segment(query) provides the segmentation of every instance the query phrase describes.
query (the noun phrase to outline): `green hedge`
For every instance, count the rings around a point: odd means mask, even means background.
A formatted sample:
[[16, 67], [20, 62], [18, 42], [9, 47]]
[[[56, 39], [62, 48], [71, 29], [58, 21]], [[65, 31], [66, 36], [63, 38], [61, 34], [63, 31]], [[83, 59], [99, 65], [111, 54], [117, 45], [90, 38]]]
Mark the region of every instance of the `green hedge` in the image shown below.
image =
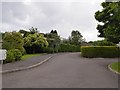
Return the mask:
[[58, 51], [61, 52], [80, 52], [80, 46], [73, 45], [69, 44], [60, 44], [59, 49]]
[[50, 47], [45, 48], [43, 49], [44, 51], [42, 52], [47, 53], [53, 53], [54, 51], [54, 49]]
[[83, 57], [94, 58], [100, 57], [107, 58], [111, 58], [120, 57], [120, 49], [118, 47], [114, 46], [82, 46], [81, 49], [81, 54]]
[[7, 52], [7, 56], [5, 61], [4, 62], [4, 63], [8, 63], [16, 61], [21, 60], [22, 54], [20, 51], [21, 50], [15, 49], [11, 49], [13, 50], [8, 50]]

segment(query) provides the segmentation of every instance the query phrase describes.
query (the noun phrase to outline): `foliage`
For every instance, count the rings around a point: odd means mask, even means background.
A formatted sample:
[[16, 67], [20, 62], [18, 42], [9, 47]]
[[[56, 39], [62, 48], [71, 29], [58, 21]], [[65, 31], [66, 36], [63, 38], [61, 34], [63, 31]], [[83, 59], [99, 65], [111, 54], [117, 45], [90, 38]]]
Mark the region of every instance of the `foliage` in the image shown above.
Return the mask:
[[63, 44], [65, 43], [61, 44], [60, 43], [59, 52], [80, 52], [80, 46], [73, 45], [69, 44]]
[[28, 29], [30, 30], [30, 34], [34, 34], [39, 32], [38, 31], [37, 28], [31, 27], [33, 28]]
[[28, 36], [28, 35], [31, 33], [25, 30], [22, 29], [18, 31], [23, 35], [23, 38]]
[[103, 24], [98, 24], [97, 28], [100, 34], [99, 37], [104, 37], [109, 41], [114, 42], [112, 43], [116, 43], [120, 42], [120, 2], [103, 2], [102, 5], [103, 8], [102, 11], [97, 11], [95, 14], [95, 16], [96, 20], [104, 24], [102, 25]]
[[79, 31], [74, 31], [74, 29], [71, 33], [71, 37], [69, 37], [70, 44], [76, 45], [80, 45], [83, 40], [82, 37], [83, 37]]
[[25, 51], [23, 47], [23, 43], [24, 45], [22, 35], [18, 32], [6, 32], [3, 38], [3, 41], [2, 48], [5, 49], [9, 50], [14, 49], [18, 49], [23, 53], [25, 53]]
[[90, 41], [91, 45], [96, 46], [115, 46], [115, 44], [106, 40], [100, 40], [92, 42], [91, 43]]
[[15, 57], [15, 61], [21, 60], [22, 54], [20, 50], [16, 49], [14, 50], [13, 50]]
[[[39, 52], [39, 50], [41, 50], [43, 47], [47, 47], [48, 45], [47, 39], [44, 37], [44, 35], [38, 33], [35, 33], [35, 34], [30, 34], [28, 36], [24, 38], [24, 46], [26, 50], [26, 52], [29, 52], [29, 53], [36, 53]], [[30, 48], [31, 48], [31, 49]], [[30, 49], [30, 50], [29, 49]]]
[[64, 39], [60, 42], [66, 44], [70, 44], [70, 40], [68, 39], [66, 39], [62, 38]]
[[2, 47], [2, 33], [0, 31], [0, 50]]
[[44, 48], [43, 51], [43, 52], [48, 53], [54, 53], [54, 49], [51, 47], [46, 47], [48, 48]]
[[[46, 37], [49, 44], [48, 48], [49, 46], [49, 50], [53, 51], [52, 50], [54, 51], [52, 52], [58, 52], [58, 48], [60, 44], [60, 42], [61, 40], [59, 35], [58, 34], [56, 30], [51, 30], [51, 32], [46, 34], [45, 33], [45, 37]], [[54, 49], [51, 49], [52, 48]]]
[[83, 57], [94, 58], [98, 57], [109, 58], [120, 57], [120, 48], [119, 48], [115, 46], [82, 46], [81, 49], [81, 54]]
[[[38, 32], [37, 28], [33, 28], [32, 26], [32, 28], [28, 30], [24, 30], [22, 29], [18, 31], [20, 32], [7, 32], [5, 33], [3, 38], [4, 40], [3, 46], [5, 47], [2, 47], [8, 50], [15, 49], [19, 49], [22, 53], [22, 54], [41, 53], [56, 53], [60, 51], [60, 52], [64, 51], [62, 52], [70, 52], [68, 51], [73, 52], [80, 51], [80, 49], [79, 49], [82, 38], [81, 32], [80, 34], [79, 31], [72, 31], [71, 36], [70, 38], [65, 40], [61, 40], [60, 36], [58, 35], [57, 30], [51, 30], [51, 32], [46, 34], [42, 33], [44, 34]], [[64, 48], [65, 50], [62, 49]]]
[[33, 27], [32, 27], [28, 30], [20, 29], [19, 31], [23, 36], [23, 38], [28, 36], [29, 34], [33, 34], [38, 33], [38, 29]]
[[13, 50], [8, 50], [7, 52], [7, 56], [5, 61], [4, 62], [4, 63], [8, 63], [16, 61], [21, 60], [22, 54], [20, 51], [21, 50], [15, 49], [11, 49]]

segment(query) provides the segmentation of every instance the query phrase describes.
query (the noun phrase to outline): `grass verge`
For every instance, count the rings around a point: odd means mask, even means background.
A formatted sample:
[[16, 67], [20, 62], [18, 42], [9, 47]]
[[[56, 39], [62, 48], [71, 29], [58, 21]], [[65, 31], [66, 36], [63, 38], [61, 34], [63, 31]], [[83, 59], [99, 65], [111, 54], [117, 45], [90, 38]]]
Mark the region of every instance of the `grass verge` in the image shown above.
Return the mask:
[[110, 68], [119, 73], [120, 73], [120, 62], [115, 62], [111, 64], [110, 63]]
[[26, 59], [36, 56], [39, 56], [43, 54], [25, 54], [27, 55], [23, 55], [21, 59], [23, 60]]

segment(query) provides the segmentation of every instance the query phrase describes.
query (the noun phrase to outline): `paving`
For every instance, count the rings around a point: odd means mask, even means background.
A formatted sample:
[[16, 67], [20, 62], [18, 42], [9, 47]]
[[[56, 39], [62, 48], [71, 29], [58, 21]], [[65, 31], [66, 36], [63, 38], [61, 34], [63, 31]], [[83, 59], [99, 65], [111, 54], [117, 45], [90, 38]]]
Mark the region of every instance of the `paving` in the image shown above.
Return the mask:
[[51, 57], [55, 55], [56, 54], [44, 54], [41, 56], [42, 55], [32, 57], [27, 59], [15, 62], [11, 63], [9, 63], [2, 65], [2, 69], [3, 73], [5, 71], [10, 71], [15, 69], [26, 68], [33, 65], [37, 64], [49, 57]]
[[[21, 71], [10, 73], [3, 74], [2, 85], [3, 83], [3, 88], [118, 88], [118, 75], [110, 71], [107, 66], [111, 63], [119, 60], [116, 58], [113, 59], [109, 58], [103, 59], [105, 58], [84, 58], [80, 56], [80, 53], [64, 53], [62, 54], [58, 54], [51, 58], [50, 60], [43, 64], [35, 68]], [[37, 57], [33, 59], [32, 60], [39, 58]]]

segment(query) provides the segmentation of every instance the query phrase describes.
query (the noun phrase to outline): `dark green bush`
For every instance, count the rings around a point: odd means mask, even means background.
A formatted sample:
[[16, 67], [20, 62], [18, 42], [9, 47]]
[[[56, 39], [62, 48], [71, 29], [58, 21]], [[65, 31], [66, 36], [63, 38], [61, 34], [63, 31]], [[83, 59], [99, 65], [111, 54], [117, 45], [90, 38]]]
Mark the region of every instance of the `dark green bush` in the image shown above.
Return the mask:
[[61, 52], [80, 52], [80, 46], [73, 45], [69, 44], [60, 44], [59, 49], [58, 51]]
[[44, 48], [44, 52], [47, 53], [53, 53], [54, 51], [54, 49], [50, 47], [46, 47], [48, 48]]
[[4, 62], [4, 63], [8, 63], [16, 61], [21, 60], [22, 54], [18, 49], [11, 49], [13, 50], [8, 50], [7, 52], [7, 56], [5, 61]]
[[114, 46], [82, 46], [81, 49], [81, 54], [83, 57], [94, 58], [100, 57], [107, 58], [111, 58], [120, 57], [120, 49], [118, 47]]

